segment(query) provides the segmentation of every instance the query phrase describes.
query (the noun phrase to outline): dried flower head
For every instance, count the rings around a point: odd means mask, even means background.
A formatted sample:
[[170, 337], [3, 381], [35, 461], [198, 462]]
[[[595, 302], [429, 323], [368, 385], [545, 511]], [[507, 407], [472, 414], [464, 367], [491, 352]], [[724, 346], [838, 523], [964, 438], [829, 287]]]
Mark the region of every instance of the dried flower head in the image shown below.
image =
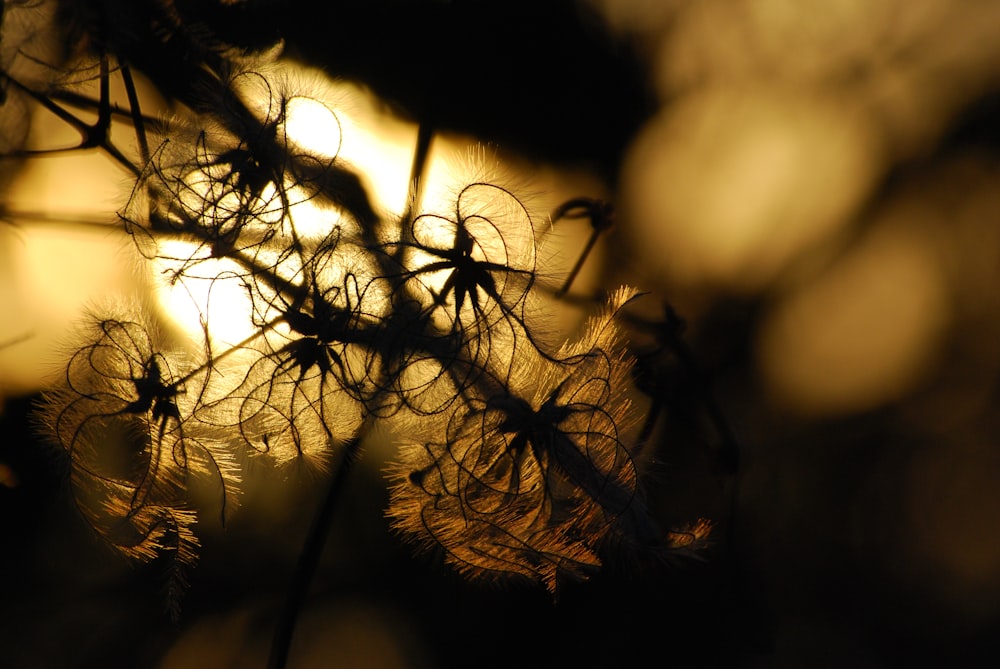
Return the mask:
[[526, 371], [512, 377], [510, 384], [498, 385], [493, 393], [469, 399], [467, 410], [450, 416], [443, 437], [403, 447], [389, 511], [396, 528], [422, 545], [443, 547], [449, 561], [469, 576], [487, 577], [513, 573], [539, 580], [553, 593], [562, 577], [583, 578], [600, 564], [598, 553], [609, 534], [632, 531], [648, 522], [639, 496], [637, 467], [627, 447], [627, 434], [634, 422], [626, 385], [630, 363], [616, 342], [615, 314], [633, 293], [623, 290], [614, 296], [606, 312], [592, 319], [580, 340], [564, 348], [562, 360], [554, 361], [538, 355], [532, 360], [515, 360], [513, 364]]
[[130, 557], [147, 560], [165, 553], [171, 555], [178, 570], [195, 562], [198, 542], [192, 530], [197, 517], [185, 495], [190, 476], [206, 476], [218, 482], [221, 493], [220, 505], [224, 515], [236, 502], [240, 473], [232, 453], [225, 444], [191, 416], [203, 390], [204, 377], [191, 373], [182, 353], [168, 345], [156, 326], [140, 315], [117, 309], [113, 314], [93, 317], [80, 333], [81, 343], [70, 358], [62, 384], [45, 395], [38, 415], [69, 458], [71, 482], [77, 503], [85, 518], [108, 542]]

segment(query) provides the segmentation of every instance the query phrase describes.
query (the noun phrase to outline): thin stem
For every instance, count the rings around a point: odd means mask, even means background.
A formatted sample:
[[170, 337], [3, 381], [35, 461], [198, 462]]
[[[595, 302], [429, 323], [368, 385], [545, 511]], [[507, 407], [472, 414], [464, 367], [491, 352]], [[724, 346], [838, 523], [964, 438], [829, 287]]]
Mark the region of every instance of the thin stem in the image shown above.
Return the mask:
[[556, 292], [556, 297], [561, 297], [567, 293], [591, 251], [602, 233], [602, 231], [595, 228], [592, 232], [585, 247], [580, 254], [564, 283]]
[[5, 72], [0, 71], [0, 78], [10, 83], [33, 99], [60, 119], [78, 131], [83, 138], [78, 146], [49, 150], [26, 150], [13, 152], [7, 155], [14, 157], [54, 155], [71, 151], [96, 147], [102, 149], [118, 163], [136, 176], [141, 176], [141, 170], [118, 149], [108, 138], [111, 113], [110, 104], [106, 97], [108, 93], [107, 84], [107, 68], [106, 61], [102, 59], [100, 94], [102, 99], [98, 102], [98, 121], [92, 126], [87, 124], [54, 102], [47, 96], [31, 89], [18, 81]]
[[18, 335], [17, 335], [0, 343], [0, 349], [2, 349], [19, 344], [20, 343], [31, 339], [35, 334], [32, 330]]
[[63, 226], [70, 225], [82, 227], [97, 227], [106, 229], [113, 225], [113, 215], [105, 219], [94, 217], [90, 214], [58, 213], [53, 213], [37, 211], [12, 209], [0, 202], [0, 219], [15, 227], [19, 227], [15, 220], [22, 220], [34, 225], [56, 225]]
[[[55, 90], [48, 95], [51, 99], [60, 101], [77, 108], [90, 110], [99, 109], [100, 101], [76, 92], [64, 90]], [[136, 118], [136, 113], [130, 109], [125, 109], [113, 102], [110, 106], [110, 112], [113, 117], [117, 117], [130, 122]], [[141, 115], [143, 126], [148, 126], [154, 133], [161, 134], [164, 129], [164, 120], [148, 115]], [[122, 68], [124, 78], [124, 64]], [[134, 82], [131, 87], [134, 89]]]
[[682, 334], [683, 322], [670, 305], [664, 304], [665, 320], [661, 322], [651, 322], [638, 318], [631, 318], [626, 315], [626, 320], [635, 326], [653, 331], [660, 342], [660, 351], [669, 350], [691, 375], [694, 380], [694, 388], [721, 440], [716, 464], [717, 472], [722, 475], [733, 475], [738, 471], [740, 464], [740, 445], [728, 420], [715, 397], [711, 380], [706, 372], [699, 363], [695, 354], [684, 340]]
[[576, 218], [585, 217], [589, 218], [593, 230], [584, 248], [581, 252], [562, 287], [556, 291], [556, 297], [562, 297], [567, 293], [586, 260], [602, 233], [613, 225], [614, 221], [613, 209], [610, 203], [582, 197], [572, 199], [564, 203], [555, 210], [550, 218], [552, 222], [565, 218]]
[[149, 147], [145, 131], [144, 119], [142, 115], [139, 101], [133, 78], [132, 78], [130, 69], [126, 64], [120, 63], [120, 71], [125, 87], [130, 108], [132, 122], [135, 130], [140, 151], [140, 155], [143, 165], [149, 164], [150, 159], [150, 154]]
[[240, 342], [223, 351], [217, 355], [211, 356], [210, 348], [207, 347], [209, 351], [209, 360], [203, 364], [180, 377], [169, 386], [172, 388], [179, 388], [191, 379], [203, 372], [214, 370], [219, 361], [224, 359], [238, 350], [242, 350], [251, 343], [263, 336], [272, 330], [279, 324], [285, 320], [285, 316], [282, 315], [269, 322], [262, 325], [253, 333]]
[[98, 119], [87, 135], [83, 146], [101, 146], [109, 143], [109, 138], [111, 122], [110, 87], [110, 74], [106, 55], [102, 55], [99, 62], [100, 63]]
[[322, 552], [330, 531], [336, 504], [344, 490], [348, 476], [360, 454], [361, 446], [361, 436], [356, 436], [344, 445], [325, 496], [321, 502], [300, 553], [273, 636], [267, 669], [284, 669], [287, 663], [295, 626], [304, 604]]
[[421, 122], [418, 126], [418, 132], [412, 165], [411, 165], [409, 189], [407, 197], [407, 208], [403, 215], [402, 220], [404, 227], [412, 220], [421, 203], [427, 162], [434, 133], [433, 128], [427, 122]]

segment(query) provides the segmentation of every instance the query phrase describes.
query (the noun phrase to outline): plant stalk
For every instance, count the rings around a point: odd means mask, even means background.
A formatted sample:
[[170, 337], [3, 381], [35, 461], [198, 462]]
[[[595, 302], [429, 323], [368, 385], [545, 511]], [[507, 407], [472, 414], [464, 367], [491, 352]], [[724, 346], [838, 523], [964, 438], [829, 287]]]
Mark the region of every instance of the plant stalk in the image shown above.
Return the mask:
[[348, 476], [360, 454], [362, 436], [356, 436], [346, 443], [340, 451], [340, 455], [325, 495], [318, 508], [298, 558], [273, 635], [267, 669], [285, 669], [288, 659], [295, 626], [308, 594], [308, 590], [316, 571], [321, 554], [331, 529], [333, 516], [339, 499], [346, 485]]

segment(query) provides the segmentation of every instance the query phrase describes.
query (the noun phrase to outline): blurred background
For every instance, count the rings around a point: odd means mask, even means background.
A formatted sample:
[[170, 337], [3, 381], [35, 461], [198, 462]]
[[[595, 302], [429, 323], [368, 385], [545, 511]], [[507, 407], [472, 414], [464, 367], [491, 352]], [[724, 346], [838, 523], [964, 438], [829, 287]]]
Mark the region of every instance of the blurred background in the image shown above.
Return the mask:
[[[496, 145], [543, 191], [608, 198], [617, 208], [616, 227], [602, 240], [595, 285], [633, 284], [671, 305], [684, 322], [683, 338], [701, 371], [673, 360], [669, 397], [647, 482], [654, 505], [670, 518], [710, 517], [718, 530], [703, 560], [656, 567], [624, 560], [552, 603], [542, 591], [466, 585], [430, 556], [416, 556], [385, 528], [385, 444], [373, 444], [342, 505], [293, 649], [291, 667], [504, 667], [621, 666], [641, 661], [666, 666], [799, 667], [994, 666], [1000, 641], [1000, 228], [1000, 4], [973, 0], [698, 0], [642, 0], [275, 2], [252, 2], [232, 31], [252, 40], [284, 37], [286, 56], [372, 92], [383, 115], [431, 125], [445, 138]], [[0, 556], [0, 665], [15, 667], [263, 667], [270, 627], [323, 482], [292, 472], [255, 471], [253, 488], [226, 529], [202, 523], [203, 550], [178, 624], [163, 614], [158, 565], [127, 566], [95, 540], [71, 507], [59, 460], [38, 443], [30, 405], [58, 368], [59, 341], [92, 296], [136, 289], [116, 237], [103, 228], [12, 220], [0, 225], [0, 510], [5, 538]], [[4, 165], [4, 208], [99, 218], [120, 207], [123, 179], [99, 154]], [[728, 428], [740, 452], [736, 474], [712, 469]], [[109, 170], [99, 174], [72, 161], [95, 158]], [[580, 244], [589, 230], [566, 228]]]

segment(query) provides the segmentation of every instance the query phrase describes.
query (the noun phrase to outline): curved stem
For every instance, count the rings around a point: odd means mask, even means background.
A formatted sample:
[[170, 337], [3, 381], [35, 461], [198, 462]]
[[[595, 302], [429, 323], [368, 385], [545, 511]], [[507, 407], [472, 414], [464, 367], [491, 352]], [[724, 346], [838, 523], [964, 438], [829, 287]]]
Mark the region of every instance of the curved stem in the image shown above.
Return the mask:
[[347, 478], [360, 453], [362, 436], [358, 435], [347, 442], [342, 449], [326, 493], [319, 506], [300, 553], [273, 636], [267, 667], [271, 669], [285, 669], [288, 658], [295, 626], [300, 612], [303, 607], [325, 543], [328, 537], [336, 504], [346, 485]]

